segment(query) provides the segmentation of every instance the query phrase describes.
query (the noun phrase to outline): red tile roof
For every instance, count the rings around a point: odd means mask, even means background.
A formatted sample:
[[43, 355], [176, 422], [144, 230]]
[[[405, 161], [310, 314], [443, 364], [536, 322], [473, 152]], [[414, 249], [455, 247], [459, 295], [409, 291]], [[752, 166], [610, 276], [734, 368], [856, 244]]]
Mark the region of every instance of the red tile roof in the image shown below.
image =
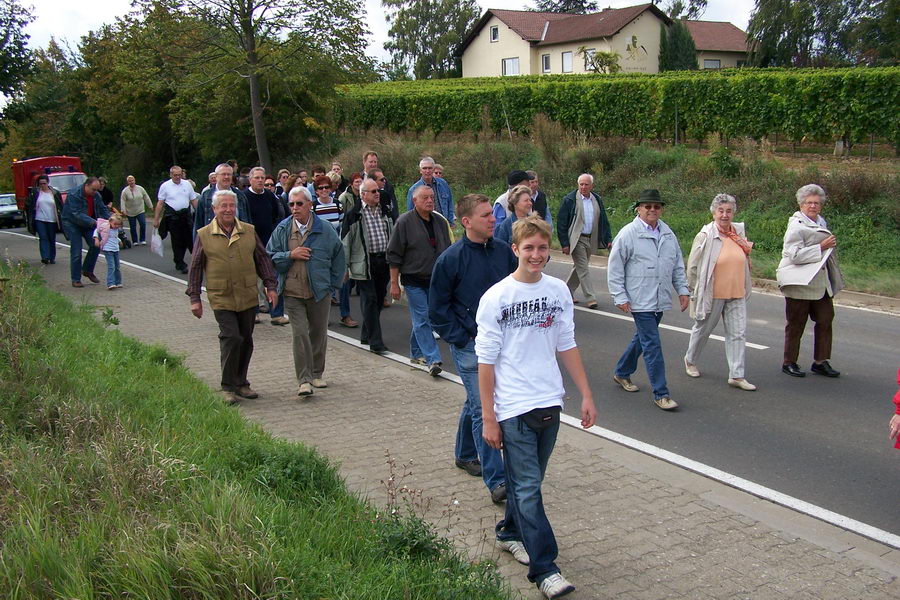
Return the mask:
[[551, 22], [546, 35], [539, 45], [546, 45], [590, 39], [610, 37], [614, 35], [644, 12], [650, 10], [663, 20], [668, 20], [663, 13], [650, 3], [618, 9], [606, 9], [600, 12], [582, 15], [571, 15], [566, 19]]
[[698, 51], [705, 51], [748, 52], [747, 37], [746, 33], [731, 23], [727, 22], [693, 21], [685, 21]]
[[559, 13], [509, 10], [489, 9], [489, 11], [519, 35], [526, 41], [540, 41], [544, 31], [545, 25], [548, 21], [552, 22], [571, 18], [573, 15], [566, 13]]

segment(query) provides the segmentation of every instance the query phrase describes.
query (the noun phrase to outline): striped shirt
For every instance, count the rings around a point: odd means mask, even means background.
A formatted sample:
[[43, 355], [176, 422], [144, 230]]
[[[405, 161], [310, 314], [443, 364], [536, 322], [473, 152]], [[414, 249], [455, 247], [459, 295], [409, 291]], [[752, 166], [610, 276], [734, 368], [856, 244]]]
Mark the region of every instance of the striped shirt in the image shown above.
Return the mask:
[[320, 201], [316, 201], [313, 208], [314, 214], [318, 217], [330, 223], [336, 230], [340, 230], [340, 224], [343, 219], [343, 215], [339, 204], [333, 201], [327, 203], [323, 203]]

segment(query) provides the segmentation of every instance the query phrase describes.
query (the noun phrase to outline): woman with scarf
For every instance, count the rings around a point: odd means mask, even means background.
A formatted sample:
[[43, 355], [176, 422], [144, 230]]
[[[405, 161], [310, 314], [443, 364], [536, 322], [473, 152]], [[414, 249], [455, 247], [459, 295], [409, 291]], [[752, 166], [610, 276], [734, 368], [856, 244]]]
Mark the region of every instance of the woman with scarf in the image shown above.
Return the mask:
[[744, 224], [732, 222], [736, 209], [736, 198], [726, 194], [719, 194], [713, 199], [710, 209], [714, 220], [702, 228], [693, 241], [687, 268], [687, 277], [690, 290], [690, 315], [695, 320], [684, 362], [687, 374], [692, 377], [701, 376], [696, 363], [710, 335], [722, 317], [725, 331], [725, 353], [729, 368], [728, 384], [742, 390], [753, 391], [758, 388], [745, 379], [745, 333], [747, 318], [747, 303], [752, 287], [750, 272], [750, 254], [753, 244], [746, 239]]

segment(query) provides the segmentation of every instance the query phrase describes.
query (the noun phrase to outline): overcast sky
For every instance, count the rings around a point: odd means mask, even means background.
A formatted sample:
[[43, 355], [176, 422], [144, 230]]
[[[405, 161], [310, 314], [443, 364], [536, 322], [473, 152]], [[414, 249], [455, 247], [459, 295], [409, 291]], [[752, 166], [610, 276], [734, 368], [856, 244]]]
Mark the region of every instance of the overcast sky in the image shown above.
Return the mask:
[[[24, 4], [33, 4], [36, 20], [27, 29], [32, 48], [45, 47], [51, 37], [61, 40], [67, 40], [72, 47], [76, 47], [82, 36], [106, 23], [111, 23], [117, 17], [126, 15], [130, 10], [130, 0], [92, 0], [88, 2], [72, 0], [25, 0]], [[708, 8], [702, 19], [714, 21], [729, 21], [745, 31], [753, 5], [755, 0], [709, 0]], [[383, 61], [389, 58], [383, 48], [388, 28], [383, 16], [380, 0], [365, 0], [369, 17], [368, 24], [371, 33], [367, 54]], [[519, 0], [477, 0], [482, 9], [495, 8], [522, 10], [533, 4]], [[598, 6], [617, 8], [639, 4], [641, 0], [598, 0]]]

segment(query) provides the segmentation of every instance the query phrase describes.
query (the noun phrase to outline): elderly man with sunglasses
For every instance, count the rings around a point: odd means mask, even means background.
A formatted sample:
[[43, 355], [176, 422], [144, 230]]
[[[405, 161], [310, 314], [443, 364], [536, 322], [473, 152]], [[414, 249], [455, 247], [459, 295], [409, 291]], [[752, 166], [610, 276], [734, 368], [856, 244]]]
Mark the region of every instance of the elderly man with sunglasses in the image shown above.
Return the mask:
[[289, 190], [288, 201], [292, 216], [278, 224], [269, 239], [266, 250], [272, 259], [278, 279], [277, 292], [284, 295], [284, 307], [289, 317], [292, 328], [294, 365], [300, 396], [312, 395], [314, 388], [328, 387], [324, 377], [328, 321], [332, 291], [341, 288], [346, 267], [343, 247], [336, 231], [328, 222], [315, 216], [308, 191], [305, 187], [299, 186]]
[[620, 230], [613, 242], [608, 263], [608, 288], [615, 304], [622, 312], [631, 314], [636, 326], [635, 335], [616, 365], [613, 380], [627, 392], [636, 392], [640, 390], [629, 378], [637, 368], [638, 358], [643, 354], [654, 396], [654, 402], [661, 410], [674, 410], [679, 406], [670, 396], [667, 385], [658, 327], [664, 312], [672, 307], [671, 290], [673, 286], [679, 296], [680, 308], [683, 312], [689, 305], [689, 292], [682, 253], [677, 239], [670, 227], [660, 219], [665, 203], [656, 189], [642, 190], [634, 207], [637, 212], [636, 218]]

